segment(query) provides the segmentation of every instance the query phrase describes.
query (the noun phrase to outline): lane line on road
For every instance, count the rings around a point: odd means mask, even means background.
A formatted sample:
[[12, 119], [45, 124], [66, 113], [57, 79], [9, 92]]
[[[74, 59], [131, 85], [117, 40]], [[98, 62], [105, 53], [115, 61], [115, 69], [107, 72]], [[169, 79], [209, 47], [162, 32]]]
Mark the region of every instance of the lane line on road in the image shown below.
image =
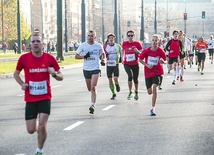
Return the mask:
[[83, 121], [79, 121], [75, 123], [68, 127], [64, 129], [62, 129], [66, 131], [71, 130], [80, 125], [85, 122]]
[[103, 109], [101, 109], [105, 111], [110, 109], [114, 107], [115, 106], [117, 105], [111, 105], [107, 107]]
[[84, 80], [80, 79], [76, 81], [78, 81], [79, 82]]
[[23, 94], [19, 94], [21, 95], [16, 95], [20, 97], [23, 96], [25, 95]]
[[56, 88], [61, 86], [63, 85], [55, 85], [57, 86], [52, 86], [52, 88]]

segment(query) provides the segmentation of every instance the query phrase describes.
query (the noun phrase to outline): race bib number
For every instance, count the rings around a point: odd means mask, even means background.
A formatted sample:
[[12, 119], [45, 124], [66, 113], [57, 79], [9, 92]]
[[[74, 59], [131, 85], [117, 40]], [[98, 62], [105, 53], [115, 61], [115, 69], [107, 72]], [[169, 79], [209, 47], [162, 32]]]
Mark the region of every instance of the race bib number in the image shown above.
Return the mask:
[[107, 62], [108, 66], [116, 66], [116, 60], [108, 60]]
[[47, 82], [46, 81], [36, 82], [29, 81], [29, 91], [31, 95], [42, 95], [47, 94]]
[[205, 49], [201, 49], [200, 52], [201, 53], [205, 53]]
[[89, 55], [91, 56], [86, 59], [89, 61], [96, 61], [96, 59], [95, 55]]
[[146, 62], [150, 65], [155, 66], [158, 64], [159, 58], [160, 57], [154, 57], [148, 56], [148, 62]]
[[128, 62], [135, 61], [136, 60], [135, 55], [136, 54], [126, 54], [126, 61]]

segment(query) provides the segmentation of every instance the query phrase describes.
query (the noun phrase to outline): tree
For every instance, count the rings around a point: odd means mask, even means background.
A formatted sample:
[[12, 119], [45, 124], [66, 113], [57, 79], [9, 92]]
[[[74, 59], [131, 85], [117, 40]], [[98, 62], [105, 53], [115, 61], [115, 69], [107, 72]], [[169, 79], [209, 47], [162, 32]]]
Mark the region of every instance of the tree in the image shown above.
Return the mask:
[[[3, 4], [4, 12], [4, 26], [6, 26], [8, 27], [8, 31], [5, 31], [4, 34], [5, 41], [8, 42], [12, 41], [17, 40], [18, 36], [17, 38], [17, 0], [4, 0]], [[31, 33], [30, 32], [29, 26], [24, 19], [23, 13], [21, 13], [21, 20], [22, 40], [25, 40], [29, 38]], [[0, 25], [1, 29], [2, 29], [2, 24], [1, 27]], [[1, 13], [1, 17], [2, 19], [2, 15]], [[1, 31], [1, 35], [2, 37], [2, 33]]]

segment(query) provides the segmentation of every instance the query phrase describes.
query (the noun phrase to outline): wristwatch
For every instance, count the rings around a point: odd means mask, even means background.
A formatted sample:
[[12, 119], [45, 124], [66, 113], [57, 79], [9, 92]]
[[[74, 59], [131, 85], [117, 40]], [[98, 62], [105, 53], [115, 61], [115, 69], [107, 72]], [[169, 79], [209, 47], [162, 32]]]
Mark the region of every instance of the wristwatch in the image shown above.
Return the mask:
[[55, 78], [57, 77], [57, 74], [55, 73], [51, 76]]

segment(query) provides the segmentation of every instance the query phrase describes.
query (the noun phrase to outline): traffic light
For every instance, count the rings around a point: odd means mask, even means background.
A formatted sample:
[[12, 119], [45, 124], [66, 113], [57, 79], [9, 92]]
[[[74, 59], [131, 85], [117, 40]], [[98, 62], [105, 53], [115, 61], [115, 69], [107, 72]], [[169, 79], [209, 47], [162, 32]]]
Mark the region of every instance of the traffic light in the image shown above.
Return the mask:
[[184, 20], [187, 20], [187, 13], [184, 13]]
[[205, 19], [205, 11], [202, 11], [202, 19]]

